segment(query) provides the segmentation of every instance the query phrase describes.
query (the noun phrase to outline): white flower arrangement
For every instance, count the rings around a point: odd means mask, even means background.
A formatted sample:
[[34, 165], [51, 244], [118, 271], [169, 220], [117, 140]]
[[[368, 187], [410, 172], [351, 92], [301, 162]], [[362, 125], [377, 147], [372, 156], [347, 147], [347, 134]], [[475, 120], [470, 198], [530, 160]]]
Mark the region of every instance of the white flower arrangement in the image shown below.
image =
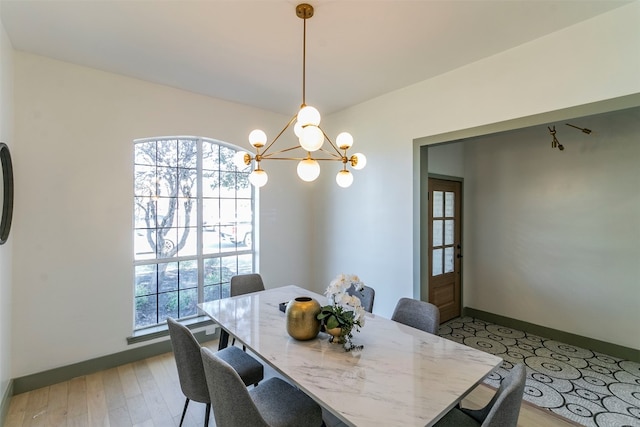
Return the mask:
[[354, 312], [354, 323], [356, 323], [360, 326], [364, 326], [365, 318], [365, 311], [359, 298], [348, 294], [347, 290], [353, 285], [356, 291], [362, 291], [364, 287], [364, 284], [357, 275], [340, 274], [330, 283], [325, 292], [325, 294], [333, 305], [340, 306], [345, 311], [350, 311]]
[[354, 346], [351, 342], [353, 327], [358, 331], [360, 327], [364, 326], [365, 318], [365, 311], [359, 298], [348, 294], [347, 290], [353, 285], [356, 291], [362, 291], [364, 284], [357, 275], [340, 274], [330, 283], [325, 292], [325, 296], [328, 297], [330, 304], [323, 307], [317, 317], [325, 326], [327, 330], [340, 327], [342, 331], [340, 338], [345, 350], [359, 349], [363, 346]]

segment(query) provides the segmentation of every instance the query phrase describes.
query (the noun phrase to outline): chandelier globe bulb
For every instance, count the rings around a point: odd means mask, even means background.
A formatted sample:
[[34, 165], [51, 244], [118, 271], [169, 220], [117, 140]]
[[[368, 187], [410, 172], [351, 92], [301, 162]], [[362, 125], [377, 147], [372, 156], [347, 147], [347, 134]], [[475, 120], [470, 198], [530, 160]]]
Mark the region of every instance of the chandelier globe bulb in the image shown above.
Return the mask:
[[258, 167], [258, 168], [249, 174], [249, 180], [251, 184], [258, 188], [262, 187], [266, 184], [268, 180], [268, 176], [266, 172]]
[[298, 175], [302, 180], [307, 182], [311, 182], [317, 179], [320, 173], [320, 168], [319, 164], [316, 160], [309, 158], [302, 160], [298, 163], [297, 170]]
[[337, 183], [340, 187], [345, 188], [349, 187], [353, 182], [353, 174], [351, 174], [348, 170], [342, 169], [344, 170], [340, 170], [336, 176], [336, 181]]
[[243, 151], [239, 151], [234, 154], [233, 158], [233, 162], [237, 169], [239, 170], [243, 170], [248, 166], [246, 162], [245, 163], [245, 159], [248, 154], [247, 152]]
[[312, 125], [308, 125], [303, 128], [299, 141], [300, 144], [303, 149], [309, 152], [318, 151], [316, 150], [320, 149], [324, 141], [324, 135], [322, 131], [318, 126]]
[[336, 143], [339, 148], [343, 150], [346, 150], [350, 148], [353, 144], [353, 138], [351, 134], [347, 132], [341, 132], [336, 138]]
[[319, 111], [315, 108], [311, 106], [305, 106], [301, 108], [297, 115], [297, 119], [300, 124], [304, 127], [308, 125], [319, 126], [321, 118]]
[[357, 170], [361, 170], [365, 167], [367, 163], [367, 159], [365, 155], [361, 153], [356, 153], [351, 157], [351, 162], [353, 169]]
[[266, 144], [267, 140], [267, 137], [265, 132], [259, 129], [254, 129], [249, 135], [249, 141], [252, 146], [256, 148], [258, 148], [262, 147]]

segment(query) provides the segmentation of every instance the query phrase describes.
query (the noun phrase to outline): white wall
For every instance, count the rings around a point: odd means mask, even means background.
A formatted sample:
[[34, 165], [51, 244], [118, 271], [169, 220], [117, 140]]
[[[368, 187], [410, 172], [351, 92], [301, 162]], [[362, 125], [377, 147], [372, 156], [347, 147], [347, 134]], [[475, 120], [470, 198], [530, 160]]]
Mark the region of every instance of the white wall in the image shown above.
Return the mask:
[[465, 142], [464, 305], [545, 326], [633, 348], [640, 348], [640, 290], [640, 108], [576, 119], [569, 122], [594, 130], [591, 136], [570, 128], [561, 122], [556, 125], [558, 139], [566, 148], [562, 152], [551, 148], [549, 133], [545, 125], [478, 138]]
[[[132, 178], [133, 140], [142, 137], [173, 135], [194, 135], [210, 137], [248, 147], [247, 134], [258, 125], [272, 135], [289, 119], [283, 116], [174, 89], [28, 54], [15, 52], [15, 137], [19, 143], [16, 152], [16, 199], [16, 214], [14, 226], [13, 351], [13, 378], [128, 349], [125, 338], [131, 335], [133, 320]], [[304, 218], [309, 195], [286, 168], [268, 168], [271, 180], [261, 193], [261, 238], [260, 269], [267, 286], [308, 282], [309, 268], [305, 242], [309, 239]]]
[[[11, 378], [11, 343], [12, 323], [11, 319], [12, 279], [12, 267], [14, 232], [10, 231], [9, 237], [5, 244], [0, 246], [0, 401], [4, 396]], [[8, 144], [12, 158], [12, 163], [15, 163], [14, 149], [16, 145], [13, 134], [13, 50], [6, 33], [0, 15], [0, 141]], [[14, 219], [16, 214], [14, 211]]]
[[[314, 270], [317, 288], [324, 287], [334, 274], [344, 271], [356, 273], [377, 290], [374, 312], [389, 316], [399, 297], [412, 296], [415, 265], [413, 261], [413, 190], [419, 183], [414, 181], [412, 143], [414, 139], [461, 130], [640, 93], [640, 67], [638, 22], [640, 17], [640, 2], [635, 2], [611, 12], [486, 59], [401, 90], [385, 95], [326, 118], [324, 122], [329, 134], [348, 128], [355, 137], [354, 150], [366, 152], [369, 160], [367, 168], [356, 174], [353, 186], [346, 190], [340, 189], [328, 178], [321, 180], [326, 189], [323, 197], [316, 198], [315, 210], [319, 219], [315, 234], [319, 255]], [[583, 318], [588, 324], [594, 317]], [[555, 322], [551, 327], [564, 328]], [[623, 342], [616, 337], [612, 342]]]

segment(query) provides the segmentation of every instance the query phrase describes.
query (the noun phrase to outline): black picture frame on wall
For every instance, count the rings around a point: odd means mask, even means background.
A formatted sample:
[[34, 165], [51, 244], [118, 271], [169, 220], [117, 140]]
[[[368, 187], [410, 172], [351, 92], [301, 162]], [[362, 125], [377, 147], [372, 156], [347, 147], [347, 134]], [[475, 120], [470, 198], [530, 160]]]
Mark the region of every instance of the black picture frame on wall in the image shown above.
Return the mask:
[[7, 144], [0, 142], [0, 165], [2, 169], [2, 214], [0, 222], [0, 245], [5, 243], [8, 238], [11, 226], [13, 210], [14, 192], [13, 171], [11, 157]]

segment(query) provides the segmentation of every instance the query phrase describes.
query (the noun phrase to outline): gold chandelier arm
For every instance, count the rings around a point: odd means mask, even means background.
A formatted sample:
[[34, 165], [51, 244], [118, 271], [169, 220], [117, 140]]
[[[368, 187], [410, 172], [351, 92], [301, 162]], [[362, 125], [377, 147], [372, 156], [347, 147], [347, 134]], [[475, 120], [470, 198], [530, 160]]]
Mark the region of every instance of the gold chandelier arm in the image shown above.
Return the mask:
[[[343, 156], [338, 152], [338, 154], [336, 154], [327, 150], [326, 150], [323, 148], [322, 148], [318, 151], [321, 151], [326, 154], [332, 157], [330, 158], [332, 159], [324, 159], [327, 160], [342, 160]], [[316, 159], [319, 160], [321, 159]]]
[[306, 160], [308, 159], [318, 161], [341, 161], [341, 159], [333, 157], [334, 158], [325, 158], [305, 157], [266, 157], [268, 158], [263, 158], [263, 160]]
[[305, 160], [309, 157], [268, 157], [263, 160]]
[[297, 116], [297, 112], [278, 134], [272, 141], [263, 151], [262, 156], [264, 157], [267, 152], [269, 149], [289, 127], [294, 121]]
[[307, 157], [274, 157], [283, 153], [301, 148], [298, 146], [294, 146], [272, 153], [268, 155], [262, 155], [260, 160], [301, 160], [310, 159], [318, 161], [342, 161], [344, 157], [335, 155], [335, 154], [323, 149], [318, 150], [330, 156], [329, 158], [324, 157], [320, 157], [320, 158], [312, 156], [312, 153], [307, 152]]
[[342, 154], [338, 148], [332, 141], [321, 127], [320, 129], [323, 134], [325, 139], [329, 142], [332, 148], [336, 151], [337, 155], [341, 158], [343, 157]]
[[339, 158], [333, 157], [331, 158], [312, 158], [312, 160], [321, 161], [341, 161], [341, 159]]
[[272, 156], [280, 155], [278, 154], [301, 148], [298, 146], [293, 146], [295, 147], [291, 147], [266, 155], [267, 156], [262, 155], [263, 159], [281, 159]]

